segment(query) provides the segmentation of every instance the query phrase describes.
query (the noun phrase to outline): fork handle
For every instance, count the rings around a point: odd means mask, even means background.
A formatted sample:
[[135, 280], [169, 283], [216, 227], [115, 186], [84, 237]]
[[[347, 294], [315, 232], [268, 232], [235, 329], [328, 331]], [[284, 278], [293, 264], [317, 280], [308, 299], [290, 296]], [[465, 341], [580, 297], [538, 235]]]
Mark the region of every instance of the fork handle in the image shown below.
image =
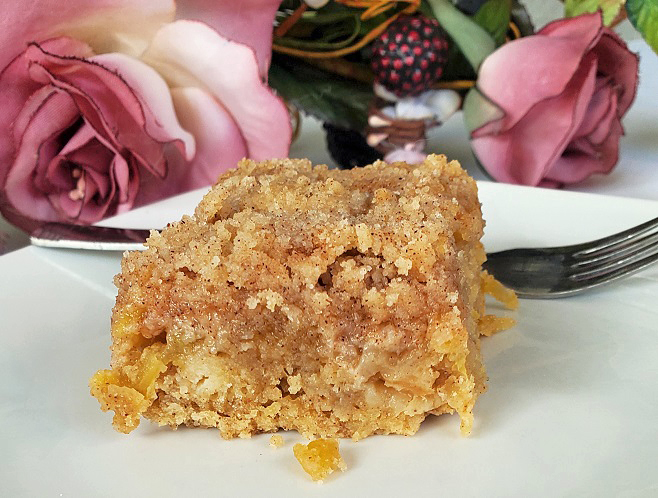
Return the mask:
[[49, 222], [41, 225], [31, 232], [30, 240], [33, 245], [45, 247], [110, 251], [145, 250], [144, 244], [151, 231], [147, 229], [132, 229], [96, 226], [92, 225], [76, 225], [54, 222]]

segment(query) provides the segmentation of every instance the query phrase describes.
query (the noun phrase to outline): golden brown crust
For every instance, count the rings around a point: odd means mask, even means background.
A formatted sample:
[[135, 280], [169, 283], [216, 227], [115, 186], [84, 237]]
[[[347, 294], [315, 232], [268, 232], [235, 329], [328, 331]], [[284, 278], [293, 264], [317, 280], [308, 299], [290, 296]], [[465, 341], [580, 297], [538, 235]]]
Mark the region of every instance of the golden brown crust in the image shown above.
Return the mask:
[[480, 241], [483, 225], [475, 182], [454, 162], [447, 162], [444, 156], [431, 156], [419, 166], [379, 163], [351, 171], [332, 170], [300, 160], [245, 161], [221, 178], [190, 216], [149, 237], [146, 251], [127, 254], [115, 282], [119, 290], [113, 314], [112, 374], [117, 387], [129, 391], [115, 399], [97, 373], [92, 390], [105, 409], [115, 409], [115, 427], [126, 432], [133, 428], [140, 414], [162, 425], [218, 427], [224, 437], [244, 437], [257, 432], [295, 429], [308, 436], [361, 438], [374, 433], [413, 434], [427, 415], [458, 411], [465, 434], [471, 430], [473, 403], [484, 389], [485, 375], [480, 358], [478, 324], [485, 313], [480, 271], [485, 255]]

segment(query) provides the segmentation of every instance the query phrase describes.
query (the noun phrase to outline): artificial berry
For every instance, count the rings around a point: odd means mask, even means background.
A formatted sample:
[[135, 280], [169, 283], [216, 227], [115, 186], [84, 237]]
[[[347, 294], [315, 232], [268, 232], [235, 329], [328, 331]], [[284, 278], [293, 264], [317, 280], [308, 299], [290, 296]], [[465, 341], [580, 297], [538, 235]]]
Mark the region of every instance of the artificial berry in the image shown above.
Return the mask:
[[372, 49], [371, 64], [375, 77], [375, 81], [399, 97], [416, 95], [429, 89], [442, 75], [447, 61], [448, 51], [447, 36], [436, 19], [428, 18], [422, 15], [401, 16], [391, 23], [383, 33], [373, 42]]

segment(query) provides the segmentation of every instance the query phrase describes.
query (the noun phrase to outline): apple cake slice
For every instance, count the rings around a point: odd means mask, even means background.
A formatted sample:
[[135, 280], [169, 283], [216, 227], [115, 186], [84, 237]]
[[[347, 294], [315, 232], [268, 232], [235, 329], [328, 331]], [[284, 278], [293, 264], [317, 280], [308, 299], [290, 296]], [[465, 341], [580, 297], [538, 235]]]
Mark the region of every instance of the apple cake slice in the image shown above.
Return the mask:
[[150, 235], [146, 251], [126, 253], [116, 282], [118, 294], [112, 317], [112, 370], [100, 370], [90, 381], [91, 392], [100, 402], [103, 410], [114, 410], [114, 428], [129, 433], [143, 416], [161, 425], [217, 427], [226, 438], [291, 428], [307, 436], [362, 438], [375, 433], [414, 434], [428, 414], [459, 413], [462, 433], [471, 431], [474, 401], [485, 388], [485, 374], [478, 347], [484, 321], [483, 224], [475, 183], [455, 161], [447, 162], [444, 156], [431, 156], [421, 165], [378, 163], [354, 170], [334, 170], [302, 160], [242, 161], [238, 168], [222, 176], [196, 209], [195, 214]]

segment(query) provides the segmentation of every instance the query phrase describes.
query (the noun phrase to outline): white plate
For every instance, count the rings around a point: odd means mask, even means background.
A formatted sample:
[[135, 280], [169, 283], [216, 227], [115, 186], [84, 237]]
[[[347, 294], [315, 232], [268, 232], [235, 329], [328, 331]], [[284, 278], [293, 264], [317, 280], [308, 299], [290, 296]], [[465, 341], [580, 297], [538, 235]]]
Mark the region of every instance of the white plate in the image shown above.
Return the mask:
[[[484, 358], [490, 378], [489, 389], [476, 404], [474, 432], [467, 438], [460, 437], [457, 416], [430, 417], [415, 437], [375, 436], [357, 443], [341, 440], [341, 450], [349, 468], [345, 473], [334, 474], [320, 488], [305, 475], [292, 455], [292, 445], [302, 439], [295, 433], [284, 433], [284, 448], [269, 448], [269, 434], [246, 440], [223, 441], [216, 430], [159, 428], [146, 421], [129, 436], [114, 432], [110, 424], [111, 414], [101, 413], [86, 384], [95, 370], [109, 366], [109, 319], [115, 293], [110, 277], [118, 271], [120, 255], [29, 247], [0, 257], [0, 462], [0, 494], [7, 496], [295, 496], [310, 493], [315, 496], [656, 496], [658, 492], [658, 334], [657, 326], [658, 266], [614, 286], [583, 296], [553, 301], [522, 301], [516, 328], [483, 341]], [[658, 215], [658, 203], [484, 183], [480, 188], [488, 225], [485, 242], [490, 250], [522, 244], [564, 244], [607, 234]], [[190, 210], [202, 193], [197, 192], [128, 214], [114, 223], [149, 224], [173, 219]]]

